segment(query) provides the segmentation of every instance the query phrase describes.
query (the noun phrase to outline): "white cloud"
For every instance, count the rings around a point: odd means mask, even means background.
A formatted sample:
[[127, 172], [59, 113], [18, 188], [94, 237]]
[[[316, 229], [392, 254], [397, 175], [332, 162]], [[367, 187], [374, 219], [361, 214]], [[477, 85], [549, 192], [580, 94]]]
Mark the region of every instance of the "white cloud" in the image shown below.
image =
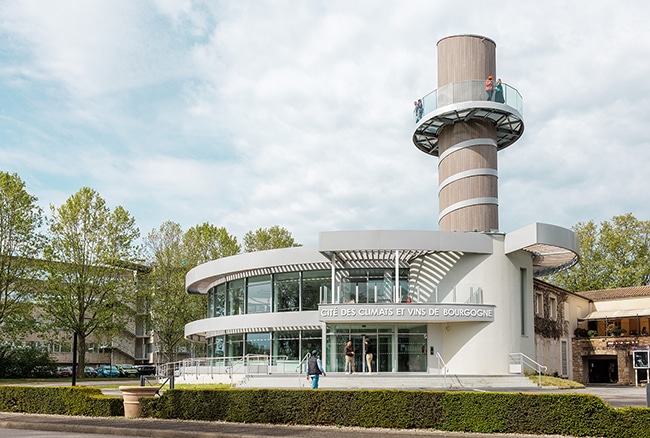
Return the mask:
[[501, 228], [506, 232], [539, 220], [569, 227], [580, 221], [609, 219], [612, 215], [630, 212], [647, 221], [650, 212], [644, 201], [644, 163], [650, 150], [645, 130], [650, 95], [648, 55], [650, 51], [645, 22], [650, 6], [640, 1], [614, 6], [602, 0], [582, 4], [560, 1], [542, 3], [509, 1], [487, 6], [484, 2], [375, 1], [331, 2], [268, 1], [208, 2], [161, 0], [151, 2], [58, 0], [54, 2], [0, 2], [0, 34], [7, 43], [0, 51], [0, 90], [8, 103], [0, 111], [0, 167], [20, 174], [43, 203], [59, 204], [82, 186], [93, 186], [112, 205], [123, 204], [136, 218], [144, 234], [169, 219], [188, 227], [208, 220], [240, 237], [248, 230], [277, 224], [287, 227], [300, 243], [315, 243], [319, 230], [380, 228], [437, 229], [437, 159], [419, 152], [412, 144], [411, 101], [437, 87], [436, 41], [457, 33], [482, 34], [496, 41], [498, 74], [524, 95], [524, 138], [499, 155]]

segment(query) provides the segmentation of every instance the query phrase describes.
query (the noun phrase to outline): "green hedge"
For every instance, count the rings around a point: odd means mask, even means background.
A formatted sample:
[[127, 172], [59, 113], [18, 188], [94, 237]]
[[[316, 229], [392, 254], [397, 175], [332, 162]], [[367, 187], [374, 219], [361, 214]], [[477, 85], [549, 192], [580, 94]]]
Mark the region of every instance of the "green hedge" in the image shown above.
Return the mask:
[[141, 399], [142, 415], [155, 418], [260, 423], [326, 425], [395, 428], [407, 429], [413, 428], [482, 433], [505, 433], [548, 434], [621, 438], [650, 438], [650, 408], [633, 408], [613, 409], [596, 396], [576, 394], [534, 394], [510, 393], [385, 390], [327, 390], [237, 389], [191, 390], [168, 390], [159, 398]]
[[7, 412], [16, 412], [65, 415], [78, 415], [104, 417], [113, 416], [124, 416], [123, 402], [121, 397], [104, 396], [98, 388], [78, 386], [72, 387], [38, 387], [16, 386], [0, 386], [0, 411]]
[[[650, 438], [650, 408], [612, 408], [596, 396], [576, 394], [535, 394], [483, 392], [381, 390], [341, 390], [229, 389], [176, 389], [165, 391], [161, 397], [140, 399], [142, 416], [156, 418], [259, 423], [323, 425], [417, 429], [486, 433], [515, 433], [584, 436], [597, 436], [609, 438]], [[0, 386], [0, 411], [68, 415], [103, 416], [124, 416], [122, 397], [103, 396], [99, 389], [91, 387], [48, 387]]]

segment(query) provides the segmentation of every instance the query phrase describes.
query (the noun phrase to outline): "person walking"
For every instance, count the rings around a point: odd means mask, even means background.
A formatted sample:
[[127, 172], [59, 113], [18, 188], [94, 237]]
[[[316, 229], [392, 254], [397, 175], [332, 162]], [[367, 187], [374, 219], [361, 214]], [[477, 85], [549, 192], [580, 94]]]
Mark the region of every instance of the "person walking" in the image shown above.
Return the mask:
[[366, 337], [365, 340], [365, 354], [367, 366], [367, 373], [372, 373], [372, 361], [374, 357], [374, 347], [371, 343], [370, 338]]
[[318, 389], [319, 385], [319, 379], [321, 375], [326, 376], [326, 374], [322, 366], [321, 360], [319, 359], [317, 350], [313, 350], [309, 359], [307, 363], [307, 380], [311, 380], [311, 389]]
[[346, 359], [345, 364], [345, 374], [350, 374], [354, 373], [354, 367], [355, 363], [354, 358], [354, 349], [352, 345], [352, 341], [348, 340], [344, 350], [345, 358]]

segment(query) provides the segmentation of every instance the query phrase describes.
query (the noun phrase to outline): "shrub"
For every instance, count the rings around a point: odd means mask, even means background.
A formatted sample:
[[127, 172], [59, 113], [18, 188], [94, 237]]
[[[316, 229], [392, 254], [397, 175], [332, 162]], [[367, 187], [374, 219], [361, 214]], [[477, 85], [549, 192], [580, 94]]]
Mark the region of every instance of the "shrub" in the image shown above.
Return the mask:
[[38, 387], [16, 386], [0, 386], [0, 411], [48, 414], [97, 416], [102, 417], [124, 415], [123, 402], [120, 397], [114, 397], [104, 396], [99, 388], [78, 386], [70, 387]]
[[49, 354], [45, 351], [33, 346], [15, 346], [8, 344], [2, 344], [0, 347], [0, 378], [33, 378], [48, 377], [53, 375], [56, 368], [56, 362], [50, 358]]
[[596, 396], [577, 394], [541, 394], [384, 390], [320, 390], [316, 391], [273, 389], [234, 389], [192, 390], [177, 389], [164, 392], [160, 398], [141, 399], [142, 415], [156, 418], [287, 424], [330, 425], [365, 427], [434, 429], [438, 430], [481, 433], [546, 434], [581, 436], [598, 436], [616, 438], [650, 438], [650, 409], [643, 408], [613, 409]]

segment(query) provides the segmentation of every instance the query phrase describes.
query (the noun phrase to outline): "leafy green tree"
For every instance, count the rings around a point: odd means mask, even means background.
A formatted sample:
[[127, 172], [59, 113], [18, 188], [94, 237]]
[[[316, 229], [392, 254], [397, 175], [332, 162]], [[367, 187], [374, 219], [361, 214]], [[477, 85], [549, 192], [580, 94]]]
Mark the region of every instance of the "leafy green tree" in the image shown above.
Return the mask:
[[236, 237], [230, 235], [224, 227], [217, 227], [208, 223], [203, 224], [192, 227], [183, 235], [183, 248], [186, 264], [192, 268], [208, 261], [230, 256], [240, 253], [241, 248]]
[[578, 237], [581, 254], [580, 260], [574, 267], [551, 276], [548, 281], [573, 292], [618, 288], [645, 285], [650, 284], [650, 222], [637, 220], [632, 213], [619, 216], [615, 216], [609, 221], [604, 221], [597, 225], [592, 221], [578, 224], [572, 228]]
[[129, 268], [138, 260], [139, 250], [135, 242], [139, 235], [134, 219], [121, 205], [111, 211], [98, 193], [86, 186], [70, 197], [58, 209], [51, 205], [51, 216], [48, 220], [49, 230], [49, 240], [45, 249], [48, 274], [46, 292], [41, 296], [40, 307], [48, 329], [77, 335], [79, 358], [78, 376], [82, 377], [85, 363], [86, 339], [93, 334], [98, 336], [119, 333], [133, 317], [135, 296], [134, 291], [134, 270]]
[[205, 262], [238, 253], [240, 248], [236, 238], [229, 235], [225, 228], [219, 228], [207, 223], [193, 227], [184, 233], [179, 224], [167, 221], [157, 230], [152, 230], [145, 240], [145, 247], [152, 270], [148, 276], [149, 294], [148, 299], [151, 312], [150, 326], [154, 332], [156, 341], [159, 345], [164, 360], [176, 361], [178, 347], [189, 344], [184, 337], [184, 328], [187, 323], [205, 317], [207, 303], [205, 296], [188, 296], [185, 291], [185, 276], [190, 269]]
[[146, 257], [152, 269], [147, 280], [148, 287], [147, 294], [150, 321], [149, 326], [152, 330], [163, 357], [163, 361], [176, 361], [176, 348], [184, 342], [184, 327], [192, 313], [191, 297], [184, 296], [184, 280], [186, 268], [183, 264], [182, 239], [183, 235], [181, 225], [168, 221], [161, 225], [158, 230], [152, 230], [145, 239], [145, 247]]
[[34, 320], [31, 316], [34, 290], [37, 283], [38, 272], [36, 260], [41, 256], [43, 237], [39, 231], [43, 218], [42, 210], [36, 204], [37, 198], [29, 194], [25, 189], [25, 184], [18, 175], [0, 171], [0, 335], [12, 338], [29, 331]]
[[302, 246], [296, 243], [288, 230], [275, 224], [269, 228], [261, 228], [255, 231], [251, 231], [247, 232], [243, 239], [245, 252], [252, 252], [273, 249], [293, 247]]

